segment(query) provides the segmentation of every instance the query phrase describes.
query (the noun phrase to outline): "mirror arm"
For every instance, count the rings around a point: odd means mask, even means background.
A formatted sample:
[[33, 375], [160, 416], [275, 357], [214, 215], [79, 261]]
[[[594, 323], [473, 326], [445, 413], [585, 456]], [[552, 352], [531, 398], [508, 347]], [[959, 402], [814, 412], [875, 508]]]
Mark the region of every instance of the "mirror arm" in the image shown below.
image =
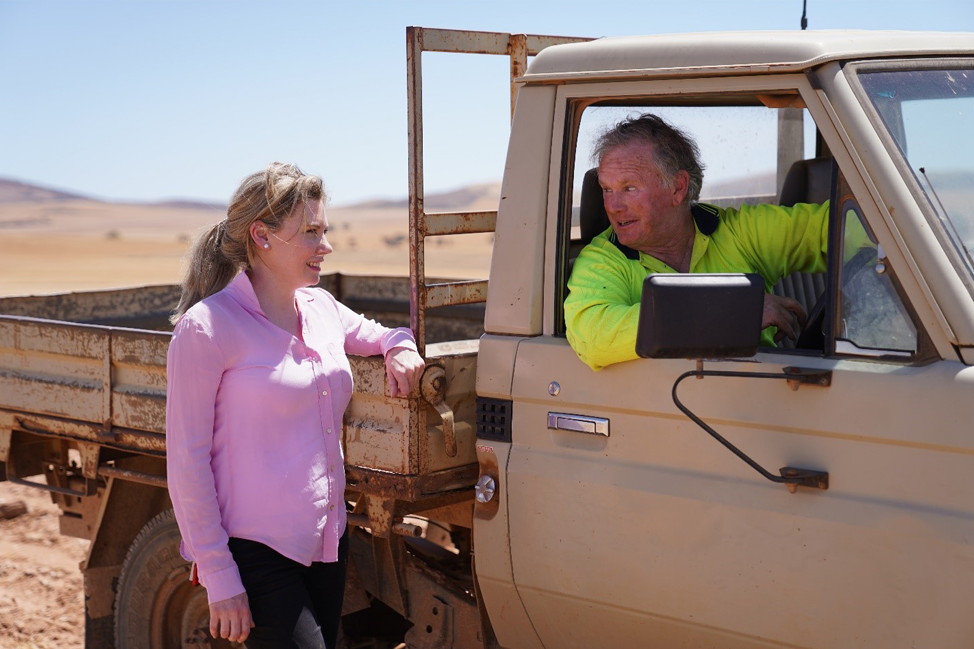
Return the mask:
[[672, 391], [672, 397], [677, 408], [720, 443], [763, 476], [770, 481], [786, 485], [791, 493], [796, 493], [798, 485], [823, 490], [828, 489], [830, 475], [826, 472], [790, 467], [784, 467], [779, 470], [780, 475], [774, 475], [744, 453], [687, 408], [678, 398], [677, 391], [679, 384], [685, 379], [691, 376], [701, 378], [708, 376], [719, 377], [739, 377], [788, 380], [795, 390], [801, 385], [816, 385], [826, 387], [831, 384], [831, 371], [823, 370], [811, 370], [793, 367], [785, 367], [782, 374], [772, 373], [756, 373], [699, 369], [686, 372], [676, 379]]

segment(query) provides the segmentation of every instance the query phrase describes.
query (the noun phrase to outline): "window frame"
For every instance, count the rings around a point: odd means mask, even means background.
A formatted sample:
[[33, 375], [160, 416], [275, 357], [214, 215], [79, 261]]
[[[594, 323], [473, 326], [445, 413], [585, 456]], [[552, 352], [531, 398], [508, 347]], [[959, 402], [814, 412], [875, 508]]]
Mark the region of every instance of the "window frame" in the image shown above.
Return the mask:
[[829, 253], [827, 285], [829, 316], [826, 328], [825, 357], [840, 359], [871, 360], [900, 365], [924, 365], [940, 358], [917, 312], [897, 276], [894, 266], [887, 260], [885, 274], [889, 279], [892, 287], [916, 332], [916, 350], [908, 353], [902, 351], [879, 348], [857, 347], [858, 351], [839, 350], [838, 333], [842, 314], [840, 284], [842, 277], [844, 239], [846, 224], [846, 212], [842, 207], [852, 200], [857, 218], [863, 219], [867, 234], [872, 239], [878, 239], [865, 218], [861, 200], [854, 193], [838, 164], [834, 164], [832, 194], [830, 201], [829, 249], [840, 254]]
[[[556, 97], [549, 191], [548, 245], [555, 245], [554, 250], [548, 248], [545, 275], [545, 297], [543, 331], [545, 335], [566, 338], [564, 301], [567, 296], [575, 167], [579, 130], [583, 112], [591, 106], [608, 101], [634, 100], [632, 106], [643, 105], [651, 111], [655, 99], [659, 106], [692, 106], [688, 98], [714, 98], [695, 105], [721, 106], [726, 104], [719, 99], [751, 94], [799, 93], [819, 133], [816, 151], [825, 146], [834, 160], [830, 201], [829, 250], [840, 250], [845, 218], [837, 212], [839, 193], [838, 178], [842, 176], [841, 163], [834, 152], [842, 140], [832, 124], [829, 112], [818, 102], [808, 77], [799, 73], [757, 77], [711, 78], [641, 81], [597, 84], [570, 84], [559, 87]], [[871, 360], [904, 365], [925, 364], [940, 357], [889, 262], [887, 268], [894, 289], [917, 330], [917, 351], [909, 357], [878, 353], [851, 354], [837, 351], [835, 332], [838, 327], [841, 256], [830, 253], [826, 273], [826, 317], [823, 324], [825, 344], [822, 350], [771, 348], [759, 350], [759, 354], [766, 353], [837, 359]], [[854, 195], [846, 182], [848, 193], [862, 212], [862, 199]], [[748, 105], [726, 101], [727, 106]], [[850, 172], [857, 172], [853, 164]]]
[[610, 81], [598, 83], [567, 83], [558, 87], [555, 100], [549, 178], [543, 313], [542, 334], [548, 336], [565, 337], [563, 304], [567, 289], [568, 271], [567, 245], [570, 239], [573, 175], [579, 125], [583, 111], [591, 105], [608, 101], [621, 101], [631, 98], [650, 106], [654, 97], [673, 105], [685, 105], [690, 97], [705, 97], [715, 99], [705, 105], [721, 105], [717, 98], [738, 95], [777, 94], [799, 94], [817, 125], [828, 115], [816, 100], [813, 85], [804, 73], [783, 73], [769, 75], [729, 77], [702, 77], [627, 81]]
[[933, 59], [925, 58], [853, 62], [847, 64], [842, 68], [853, 93], [886, 149], [895, 167], [903, 179], [935, 236], [956, 270], [963, 284], [974, 298], [974, 268], [968, 269], [968, 264], [953, 238], [945, 229], [937, 212], [897, 143], [888, 129], [861, 82], [860, 75], [864, 73], [974, 68], [974, 57], [959, 57]]

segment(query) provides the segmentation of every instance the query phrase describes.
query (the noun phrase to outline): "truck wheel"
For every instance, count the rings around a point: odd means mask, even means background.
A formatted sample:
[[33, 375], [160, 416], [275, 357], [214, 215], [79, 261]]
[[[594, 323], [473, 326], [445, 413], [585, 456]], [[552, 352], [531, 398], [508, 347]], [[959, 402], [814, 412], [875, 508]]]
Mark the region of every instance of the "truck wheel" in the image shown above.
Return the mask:
[[223, 639], [213, 639], [209, 633], [209, 615], [206, 591], [200, 586], [194, 586], [189, 580], [191, 564], [184, 560], [179, 553], [180, 536], [173, 511], [167, 510], [155, 517], [144, 526], [130, 547], [122, 567], [119, 579], [115, 605], [115, 646], [130, 649], [178, 649], [185, 646], [209, 647], [213, 649], [226, 649], [236, 646]]

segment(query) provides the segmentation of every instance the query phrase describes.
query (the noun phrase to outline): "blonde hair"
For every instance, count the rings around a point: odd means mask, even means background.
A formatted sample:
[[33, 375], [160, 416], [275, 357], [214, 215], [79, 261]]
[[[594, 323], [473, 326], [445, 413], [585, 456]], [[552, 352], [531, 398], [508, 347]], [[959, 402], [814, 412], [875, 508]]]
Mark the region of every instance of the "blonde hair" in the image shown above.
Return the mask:
[[194, 304], [226, 287], [240, 271], [252, 266], [256, 254], [255, 243], [250, 235], [250, 226], [260, 220], [272, 231], [278, 231], [295, 208], [308, 202], [324, 200], [323, 182], [319, 176], [306, 174], [293, 164], [273, 162], [263, 171], [252, 174], [244, 179], [230, 200], [226, 218], [206, 231], [198, 238], [190, 252], [188, 268], [182, 284], [182, 294], [170, 321], [174, 323]]

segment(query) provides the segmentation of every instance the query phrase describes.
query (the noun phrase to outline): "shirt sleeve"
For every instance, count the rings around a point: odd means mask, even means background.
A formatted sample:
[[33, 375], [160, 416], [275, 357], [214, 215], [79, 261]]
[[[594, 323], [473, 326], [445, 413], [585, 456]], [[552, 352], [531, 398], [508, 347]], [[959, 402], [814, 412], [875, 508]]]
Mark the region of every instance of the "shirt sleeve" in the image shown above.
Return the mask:
[[385, 356], [391, 349], [404, 348], [417, 351], [415, 340], [411, 330], [403, 327], [390, 329], [350, 309], [332, 297], [345, 333], [345, 353], [361, 356], [381, 355]]
[[168, 350], [167, 369], [166, 439], [168, 487], [185, 549], [197, 565], [199, 579], [206, 588], [209, 602], [213, 603], [244, 592], [238, 569], [228, 548], [228, 536], [223, 526], [211, 462], [216, 398], [225, 366], [224, 358], [208, 327], [191, 316], [184, 316], [177, 324]]
[[597, 239], [583, 249], [575, 261], [568, 284], [570, 292], [565, 302], [565, 315], [568, 340], [580, 359], [596, 371], [610, 364], [636, 359], [635, 345], [639, 316], [639, 301], [634, 301], [630, 289], [630, 269], [624, 256], [604, 241]]
[[753, 267], [758, 268], [768, 287], [772, 286], [782, 278], [794, 272], [821, 273], [827, 269], [827, 258], [829, 202], [820, 205], [800, 203], [790, 207], [771, 205], [742, 206], [740, 211], [726, 209], [721, 226], [731, 228], [750, 256]]

